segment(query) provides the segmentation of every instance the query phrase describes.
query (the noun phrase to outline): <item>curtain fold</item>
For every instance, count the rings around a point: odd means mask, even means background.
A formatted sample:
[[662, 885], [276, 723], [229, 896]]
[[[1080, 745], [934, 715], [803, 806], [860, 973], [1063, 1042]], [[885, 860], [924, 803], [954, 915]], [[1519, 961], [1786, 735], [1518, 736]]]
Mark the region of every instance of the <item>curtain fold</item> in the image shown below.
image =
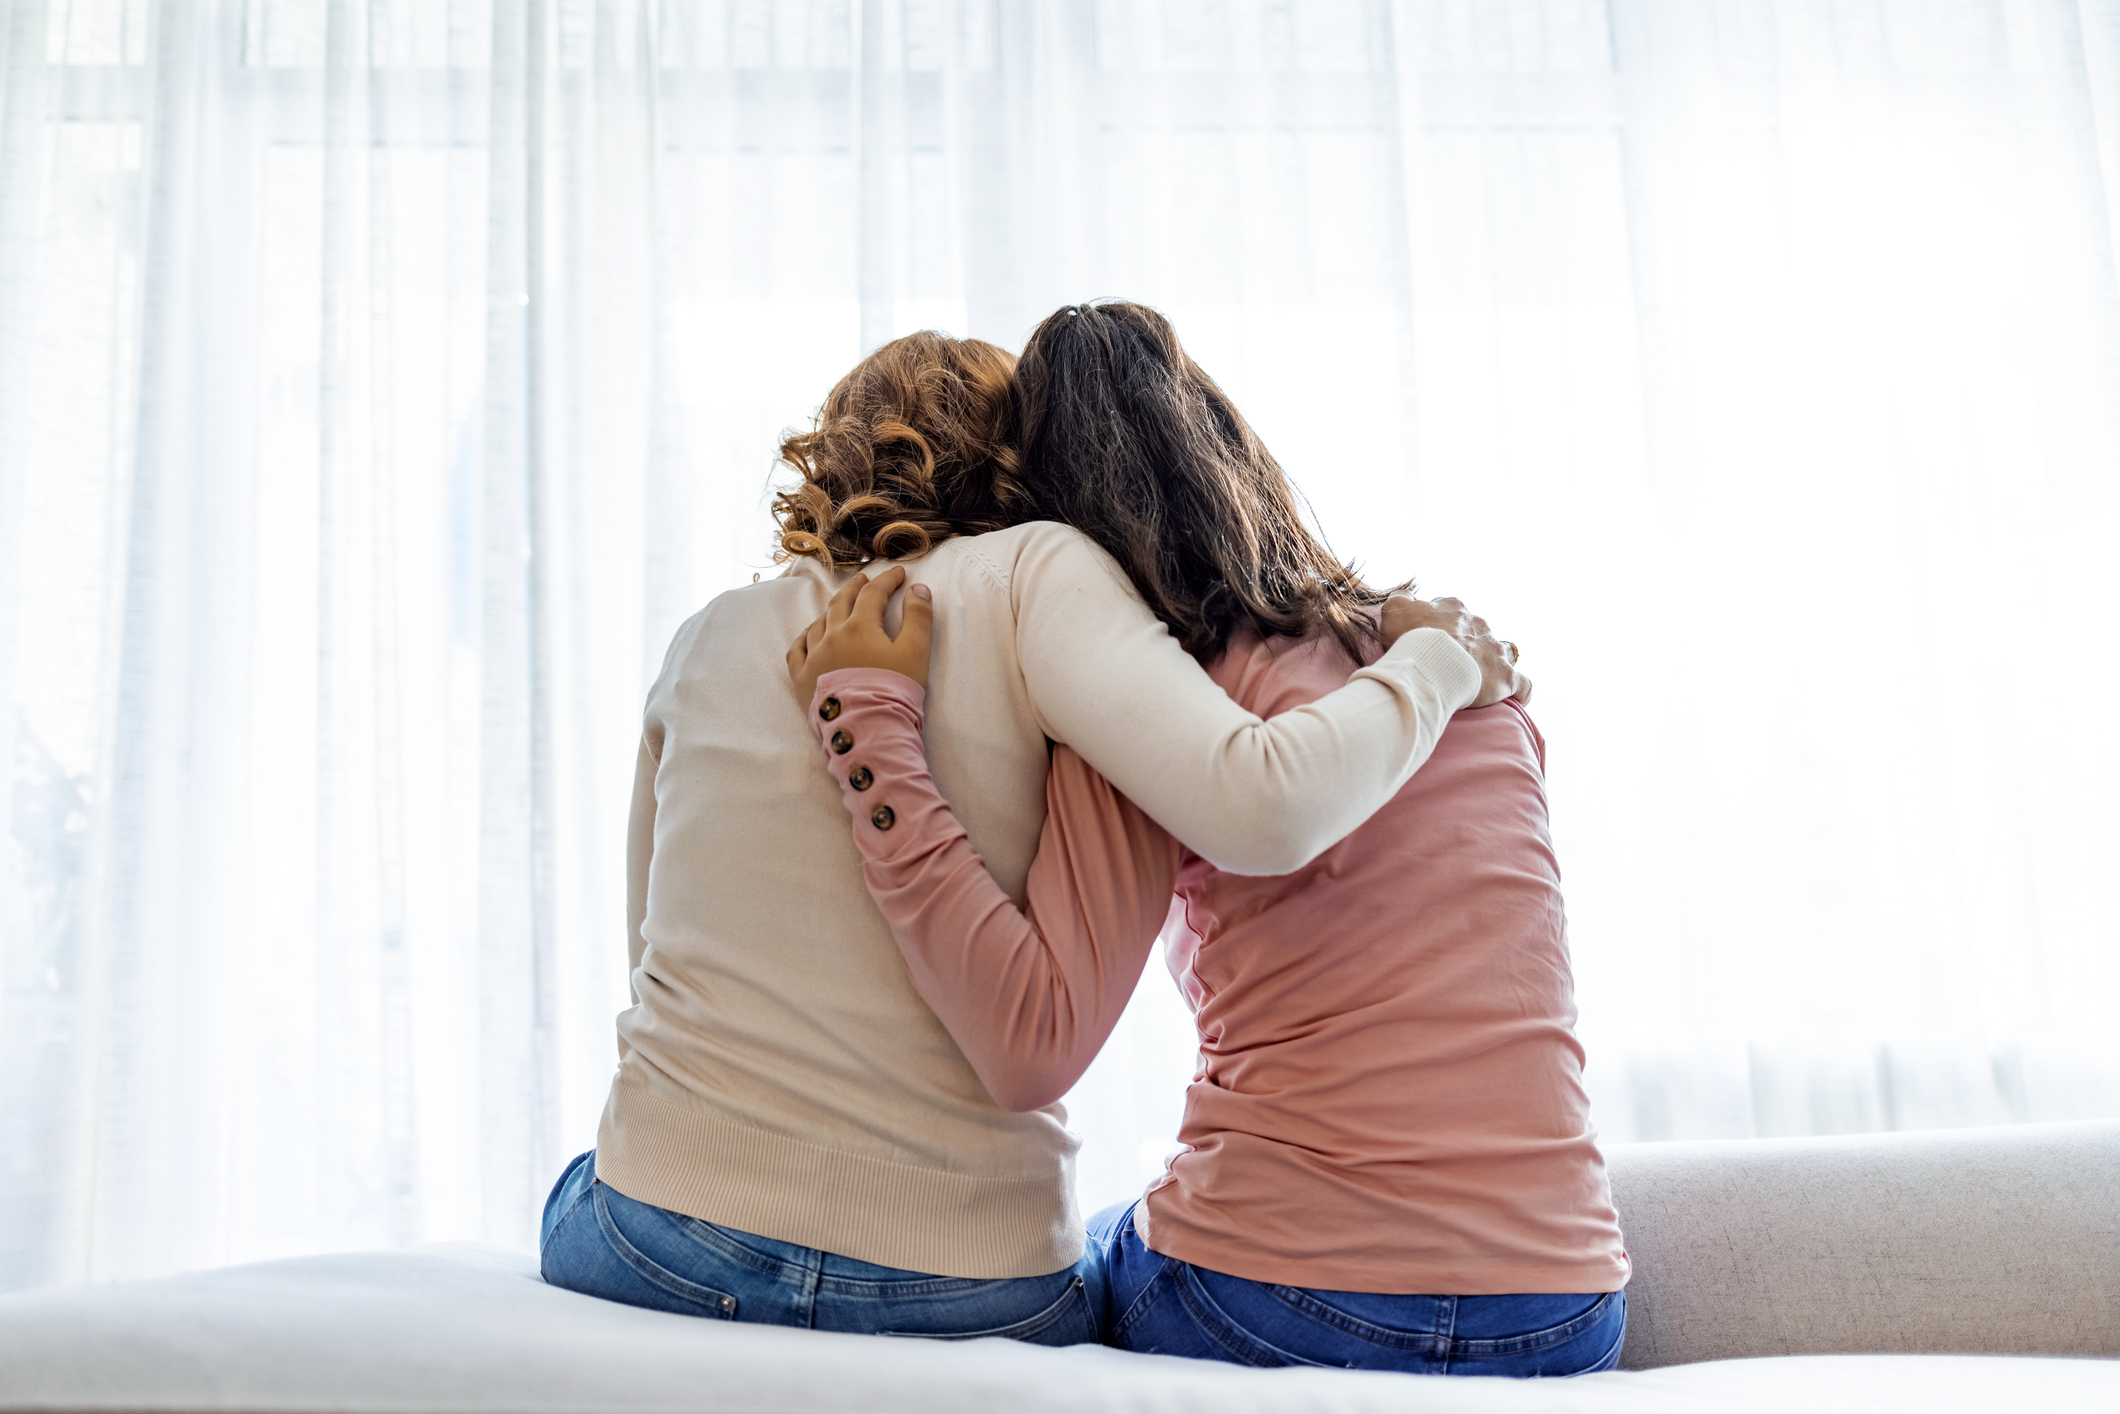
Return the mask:
[[[2104, 902], [2120, 751], [2105, 732], [2120, 486], [2120, 2], [2083, 0], [20, 0], [0, 5], [0, 725], [0, 1288], [467, 1235], [523, 1246], [558, 1165], [592, 1140], [625, 997], [621, 840], [642, 695], [682, 619], [771, 565], [772, 451], [867, 347], [925, 326], [1015, 345], [1059, 303], [1116, 294], [1161, 306], [1292, 473], [1331, 542], [1375, 579], [1465, 596], [1523, 646], [1537, 682], [1599, 1124], [1611, 1139], [1845, 1132], [2120, 1114], [2109, 1017], [2120, 997], [2120, 946]], [[1069, 1101], [1090, 1207], [1138, 1190], [1166, 1155], [1194, 1057], [1183, 1007], [1154, 967], [1118, 1037]]]

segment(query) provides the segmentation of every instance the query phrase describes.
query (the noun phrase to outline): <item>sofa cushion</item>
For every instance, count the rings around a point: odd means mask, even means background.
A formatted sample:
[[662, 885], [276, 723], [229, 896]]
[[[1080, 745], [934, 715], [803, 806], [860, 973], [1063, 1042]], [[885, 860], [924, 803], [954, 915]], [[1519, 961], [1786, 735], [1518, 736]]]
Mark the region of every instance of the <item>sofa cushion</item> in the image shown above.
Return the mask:
[[430, 1250], [304, 1258], [122, 1285], [0, 1297], [0, 1410], [305, 1412], [327, 1414], [588, 1414], [592, 1411], [861, 1411], [865, 1414], [1033, 1414], [1125, 1409], [1150, 1414], [1265, 1414], [1269, 1411], [1687, 1411], [1916, 1412], [2040, 1410], [2047, 1414], [2110, 1414], [2120, 1407], [2120, 1362], [1875, 1356], [1725, 1362], [1550, 1382], [1460, 1379], [1318, 1370], [1260, 1371], [1087, 1347], [1053, 1350], [994, 1340], [951, 1343], [841, 1335], [709, 1321], [607, 1303], [543, 1285], [528, 1256], [491, 1249]]

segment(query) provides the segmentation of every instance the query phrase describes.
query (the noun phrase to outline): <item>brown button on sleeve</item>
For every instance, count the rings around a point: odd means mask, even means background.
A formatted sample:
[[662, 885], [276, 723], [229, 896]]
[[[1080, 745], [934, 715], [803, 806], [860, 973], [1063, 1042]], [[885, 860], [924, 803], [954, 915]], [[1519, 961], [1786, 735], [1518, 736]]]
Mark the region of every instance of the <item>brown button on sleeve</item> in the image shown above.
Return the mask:
[[854, 740], [851, 734], [843, 729], [834, 733], [830, 741], [831, 748], [835, 754], [843, 755], [853, 747]]
[[849, 773], [848, 782], [855, 791], [866, 791], [872, 786], [874, 778], [870, 769], [865, 766], [857, 766]]
[[879, 830], [890, 830], [895, 822], [895, 814], [889, 805], [880, 805], [871, 813], [871, 823]]
[[819, 705], [818, 712], [819, 717], [828, 722], [837, 719], [842, 710], [842, 705], [837, 697], [828, 697]]

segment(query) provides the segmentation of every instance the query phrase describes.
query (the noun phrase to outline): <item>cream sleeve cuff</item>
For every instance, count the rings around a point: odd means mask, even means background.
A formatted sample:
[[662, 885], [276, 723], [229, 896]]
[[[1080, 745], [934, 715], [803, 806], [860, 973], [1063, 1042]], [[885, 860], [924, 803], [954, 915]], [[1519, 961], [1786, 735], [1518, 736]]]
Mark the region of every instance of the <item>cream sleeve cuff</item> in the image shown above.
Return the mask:
[[1427, 697], [1446, 717], [1467, 706], [1477, 698], [1483, 677], [1477, 661], [1453, 636], [1438, 628], [1421, 628], [1401, 636], [1377, 662], [1354, 673], [1351, 678], [1376, 681], [1411, 702]]

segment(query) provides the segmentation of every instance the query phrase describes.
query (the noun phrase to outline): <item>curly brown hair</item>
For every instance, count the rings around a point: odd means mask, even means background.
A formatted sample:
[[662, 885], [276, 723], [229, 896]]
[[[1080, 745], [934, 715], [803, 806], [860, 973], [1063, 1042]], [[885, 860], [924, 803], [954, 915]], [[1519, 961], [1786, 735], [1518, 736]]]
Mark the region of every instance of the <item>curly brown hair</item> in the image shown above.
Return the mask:
[[811, 555], [836, 568], [919, 556], [950, 536], [1002, 529], [1032, 515], [1033, 498], [1019, 476], [1019, 457], [1011, 442], [1014, 356], [990, 343], [924, 331], [891, 341], [872, 352], [833, 388], [808, 431], [787, 434], [780, 447], [780, 460], [800, 474], [800, 483], [777, 492], [771, 509], [780, 530], [776, 561]]

